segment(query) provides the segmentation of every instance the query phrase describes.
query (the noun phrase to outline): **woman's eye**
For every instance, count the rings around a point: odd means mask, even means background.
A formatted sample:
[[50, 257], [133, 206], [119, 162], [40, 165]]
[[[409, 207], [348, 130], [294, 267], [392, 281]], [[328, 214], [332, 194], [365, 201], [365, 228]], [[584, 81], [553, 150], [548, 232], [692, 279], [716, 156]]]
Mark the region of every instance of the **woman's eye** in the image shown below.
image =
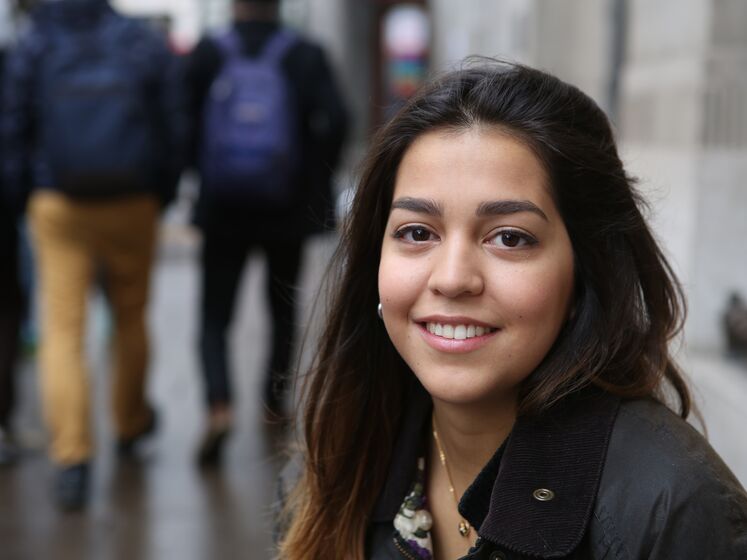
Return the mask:
[[528, 246], [536, 244], [536, 240], [532, 237], [525, 233], [513, 230], [504, 230], [499, 232], [491, 238], [491, 243], [500, 247], [515, 248]]
[[420, 226], [409, 226], [398, 230], [395, 234], [395, 238], [402, 239], [408, 242], [426, 242], [432, 240], [432, 233], [427, 228]]

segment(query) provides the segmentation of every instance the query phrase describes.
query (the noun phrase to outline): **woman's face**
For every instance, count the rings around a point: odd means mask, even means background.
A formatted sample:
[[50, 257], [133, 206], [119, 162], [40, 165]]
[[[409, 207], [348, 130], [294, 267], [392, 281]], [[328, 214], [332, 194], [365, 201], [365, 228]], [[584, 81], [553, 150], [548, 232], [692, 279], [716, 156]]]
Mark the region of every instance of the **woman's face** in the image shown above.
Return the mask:
[[568, 234], [550, 193], [549, 179], [540, 162], [529, 148], [497, 129], [473, 128], [462, 132], [433, 131], [420, 136], [405, 153], [397, 173], [392, 204], [383, 242], [378, 281], [385, 326], [395, 347], [430, 394], [437, 399], [459, 405], [514, 397], [520, 383], [537, 367], [551, 347], [567, 317], [573, 290], [573, 252]]

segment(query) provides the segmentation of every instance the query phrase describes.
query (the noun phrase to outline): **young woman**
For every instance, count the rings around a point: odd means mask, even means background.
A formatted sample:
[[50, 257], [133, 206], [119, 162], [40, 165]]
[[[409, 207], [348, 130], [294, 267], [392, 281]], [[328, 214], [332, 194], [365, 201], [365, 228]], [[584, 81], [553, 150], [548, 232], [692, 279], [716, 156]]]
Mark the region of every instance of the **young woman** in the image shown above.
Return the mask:
[[326, 328], [305, 387], [303, 471], [286, 500], [287, 519], [280, 554], [283, 559], [515, 559], [532, 558], [655, 559], [747, 558], [747, 497], [744, 490], [702, 437], [684, 421], [690, 411], [690, 395], [667, 347], [683, 321], [681, 289], [640, 213], [641, 201], [621, 163], [607, 118], [594, 102], [576, 88], [542, 72], [516, 65], [484, 62], [434, 81], [402, 110], [374, 141], [342, 240]]

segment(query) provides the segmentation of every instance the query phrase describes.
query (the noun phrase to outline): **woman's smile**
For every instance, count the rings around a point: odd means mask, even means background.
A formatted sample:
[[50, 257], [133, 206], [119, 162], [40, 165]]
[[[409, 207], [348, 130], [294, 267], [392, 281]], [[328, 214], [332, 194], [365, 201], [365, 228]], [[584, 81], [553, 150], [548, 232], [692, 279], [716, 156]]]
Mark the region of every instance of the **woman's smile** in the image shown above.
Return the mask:
[[495, 329], [486, 329], [472, 325], [456, 325], [433, 323], [416, 323], [426, 343], [436, 350], [449, 353], [465, 353], [477, 350], [486, 345], [499, 331]]
[[455, 353], [471, 352], [480, 348], [489, 342], [499, 329], [486, 322], [466, 316], [429, 315], [425, 317], [419, 317], [413, 321], [413, 325], [416, 327], [427, 344], [436, 350], [444, 352]]

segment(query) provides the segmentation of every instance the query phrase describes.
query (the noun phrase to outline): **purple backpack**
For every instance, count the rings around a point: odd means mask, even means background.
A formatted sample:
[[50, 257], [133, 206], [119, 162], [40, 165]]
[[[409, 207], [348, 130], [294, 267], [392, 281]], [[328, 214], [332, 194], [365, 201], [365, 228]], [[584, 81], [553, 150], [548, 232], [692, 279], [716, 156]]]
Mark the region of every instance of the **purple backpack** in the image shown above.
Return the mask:
[[293, 176], [298, 164], [299, 150], [298, 127], [295, 106], [281, 63], [284, 56], [297, 39], [291, 31], [281, 30], [271, 37], [257, 57], [243, 55], [241, 38], [232, 31], [218, 39], [225, 61], [209, 92], [204, 114], [201, 160], [201, 172], [205, 194], [214, 200], [230, 203], [278, 207], [286, 206], [293, 200]]

